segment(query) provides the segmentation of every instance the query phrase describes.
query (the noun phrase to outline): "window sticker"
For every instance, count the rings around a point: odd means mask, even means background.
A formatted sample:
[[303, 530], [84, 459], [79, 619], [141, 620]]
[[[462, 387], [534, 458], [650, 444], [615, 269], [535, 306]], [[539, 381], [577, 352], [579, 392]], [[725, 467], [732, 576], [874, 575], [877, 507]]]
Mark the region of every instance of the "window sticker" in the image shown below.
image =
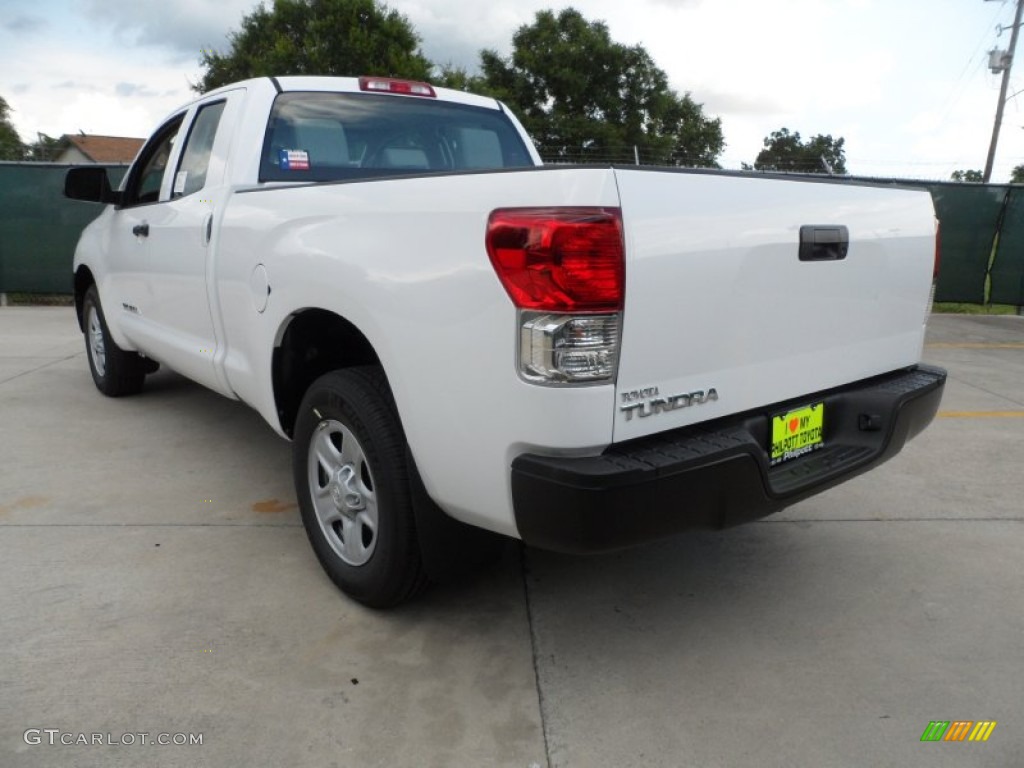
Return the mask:
[[300, 150], [282, 149], [280, 152], [280, 168], [283, 170], [310, 170], [308, 154], [305, 150]]
[[188, 171], [179, 171], [176, 175], [172, 194], [177, 195], [183, 194], [185, 190], [188, 175]]

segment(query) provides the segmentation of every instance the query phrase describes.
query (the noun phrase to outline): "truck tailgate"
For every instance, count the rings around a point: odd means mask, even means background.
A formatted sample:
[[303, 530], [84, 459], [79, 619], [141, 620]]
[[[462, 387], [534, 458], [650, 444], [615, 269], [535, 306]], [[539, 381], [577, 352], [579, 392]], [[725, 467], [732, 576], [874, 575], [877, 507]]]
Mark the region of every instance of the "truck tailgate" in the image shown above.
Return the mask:
[[[635, 169], [615, 170], [624, 221], [627, 262], [622, 344], [616, 392], [615, 443], [777, 403], [918, 363], [920, 359], [934, 259], [935, 219], [929, 192], [832, 182]], [[814, 227], [828, 239], [845, 226], [849, 246], [844, 258], [800, 260], [801, 227]]]

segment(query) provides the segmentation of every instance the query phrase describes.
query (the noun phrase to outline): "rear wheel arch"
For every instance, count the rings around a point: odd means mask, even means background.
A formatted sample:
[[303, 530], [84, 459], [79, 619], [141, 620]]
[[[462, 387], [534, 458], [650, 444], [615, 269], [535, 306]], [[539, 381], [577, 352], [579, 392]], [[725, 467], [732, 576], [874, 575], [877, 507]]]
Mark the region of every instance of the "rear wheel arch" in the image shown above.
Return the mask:
[[[308, 309], [289, 315], [278, 331], [273, 354], [272, 377], [275, 402], [282, 431], [293, 440], [293, 469], [297, 494], [309, 537], [324, 569], [342, 589], [366, 604], [382, 607], [409, 599], [422, 589], [426, 581], [447, 582], [461, 580], [500, 558], [506, 538], [452, 519], [429, 497], [407, 441], [388, 378], [372, 342], [352, 323], [337, 314], [319, 309]], [[310, 493], [311, 431], [318, 427], [332, 433], [352, 432], [354, 425], [340, 415], [351, 406], [350, 415], [391, 422], [390, 492], [402, 503], [394, 509], [403, 528], [401, 558], [393, 563], [397, 570], [383, 580], [397, 579], [383, 591], [366, 592], [357, 573], [367, 566], [334, 561], [329, 532], [317, 522], [316, 505]], [[351, 392], [352, 385], [361, 382], [375, 392], [376, 405], [369, 409], [363, 396], [345, 406], [335, 397], [323, 398], [325, 388], [334, 390], [345, 381], [344, 390]], [[373, 486], [379, 488], [388, 476], [379, 476]], [[399, 456], [396, 446], [399, 442], [405, 444]], [[361, 385], [355, 389], [368, 391]], [[342, 411], [331, 413], [338, 406]]]
[[276, 410], [282, 431], [290, 437], [294, 436], [295, 420], [302, 400], [310, 386], [321, 376], [329, 372], [357, 366], [380, 365], [380, 360], [372, 344], [356, 326], [345, 318], [328, 310], [309, 308], [292, 313], [279, 329], [272, 356], [272, 383]]

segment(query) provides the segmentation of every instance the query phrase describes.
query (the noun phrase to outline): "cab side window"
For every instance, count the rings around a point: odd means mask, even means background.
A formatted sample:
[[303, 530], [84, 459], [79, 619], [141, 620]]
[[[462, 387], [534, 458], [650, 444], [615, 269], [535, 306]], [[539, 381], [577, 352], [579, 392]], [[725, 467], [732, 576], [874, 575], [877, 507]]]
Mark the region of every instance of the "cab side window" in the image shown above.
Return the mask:
[[160, 128], [142, 150], [126, 181], [122, 207], [129, 207], [158, 201], [161, 187], [171, 153], [183, 119], [185, 115], [179, 115]]
[[226, 102], [222, 101], [205, 105], [200, 108], [193, 121], [182, 152], [175, 178], [172, 193], [172, 198], [188, 195], [200, 190], [204, 187], [217, 130]]

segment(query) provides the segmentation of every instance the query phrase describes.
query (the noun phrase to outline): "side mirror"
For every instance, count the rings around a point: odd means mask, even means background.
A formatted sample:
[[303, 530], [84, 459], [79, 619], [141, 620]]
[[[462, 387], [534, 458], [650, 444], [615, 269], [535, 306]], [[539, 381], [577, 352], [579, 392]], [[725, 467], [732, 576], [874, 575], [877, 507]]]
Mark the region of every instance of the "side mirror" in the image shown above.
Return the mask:
[[89, 202], [106, 203], [120, 203], [120, 193], [113, 191], [105, 168], [84, 166], [69, 169], [65, 177], [64, 194], [67, 198]]

